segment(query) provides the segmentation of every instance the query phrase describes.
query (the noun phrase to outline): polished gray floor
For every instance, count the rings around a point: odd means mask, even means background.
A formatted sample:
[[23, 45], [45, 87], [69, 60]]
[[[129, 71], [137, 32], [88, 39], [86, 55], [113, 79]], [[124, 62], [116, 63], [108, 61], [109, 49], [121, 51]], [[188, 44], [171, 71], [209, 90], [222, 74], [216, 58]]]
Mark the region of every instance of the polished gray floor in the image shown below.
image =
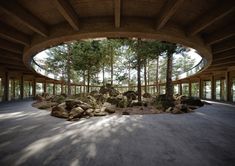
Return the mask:
[[30, 101], [26, 101], [4, 104], [0, 104], [0, 166], [19, 165], [53, 165], [58, 166], [62, 165], [93, 166], [168, 166], [208, 166], [224, 166], [235, 165], [235, 106], [217, 104], [207, 105], [192, 113], [177, 115], [169, 114], [147, 115], [123, 116], [110, 116], [98, 118], [83, 119], [77, 122], [70, 122], [49, 116], [49, 112], [32, 108]]

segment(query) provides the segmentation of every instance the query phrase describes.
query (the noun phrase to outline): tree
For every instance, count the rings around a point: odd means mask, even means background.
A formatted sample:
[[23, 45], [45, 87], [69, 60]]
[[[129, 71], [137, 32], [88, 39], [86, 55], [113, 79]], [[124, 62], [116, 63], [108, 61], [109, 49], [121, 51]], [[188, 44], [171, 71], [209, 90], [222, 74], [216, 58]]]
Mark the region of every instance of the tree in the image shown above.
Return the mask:
[[90, 89], [90, 85], [91, 77], [98, 73], [100, 71], [100, 67], [102, 63], [101, 50], [100, 41], [94, 41], [96, 40], [91, 41], [89, 40], [87, 41], [82, 41], [76, 42], [73, 48], [72, 53], [74, 61], [73, 66], [73, 68], [77, 71], [81, 71], [83, 72], [84, 82], [85, 84], [85, 76], [87, 79], [87, 93], [89, 93]]

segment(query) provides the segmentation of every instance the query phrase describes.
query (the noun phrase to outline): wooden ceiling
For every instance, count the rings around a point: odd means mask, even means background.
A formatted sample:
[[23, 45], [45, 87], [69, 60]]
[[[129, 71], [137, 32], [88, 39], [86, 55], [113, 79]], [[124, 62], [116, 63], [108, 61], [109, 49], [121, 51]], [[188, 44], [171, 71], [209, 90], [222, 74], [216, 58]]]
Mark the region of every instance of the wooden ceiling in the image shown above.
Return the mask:
[[14, 0], [10, 1], [0, 1], [0, 65], [7, 70], [21, 70], [27, 72], [31, 72], [29, 62], [33, 55], [39, 51], [57, 44], [70, 40], [93, 37], [137, 37], [150, 38], [162, 40], [167, 40], [171, 42], [176, 42], [193, 47], [199, 51], [204, 58], [208, 58], [208, 68], [199, 74], [201, 75], [229, 69], [235, 66], [235, 5], [234, 0], [137, 0], [43, 0]]

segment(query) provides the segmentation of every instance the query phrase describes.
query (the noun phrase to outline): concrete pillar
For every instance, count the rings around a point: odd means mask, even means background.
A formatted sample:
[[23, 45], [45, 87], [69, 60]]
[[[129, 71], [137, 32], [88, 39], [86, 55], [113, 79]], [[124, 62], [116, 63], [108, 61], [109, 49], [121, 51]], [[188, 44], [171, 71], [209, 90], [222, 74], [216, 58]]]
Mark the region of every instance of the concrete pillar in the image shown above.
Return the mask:
[[46, 79], [43, 84], [43, 92], [46, 92], [46, 88], [47, 86]]
[[189, 94], [190, 98], [192, 95], [192, 91], [191, 80], [189, 80]]
[[199, 98], [202, 99], [203, 97], [203, 82], [201, 78], [199, 80]]
[[16, 84], [15, 83], [15, 79], [13, 79], [13, 85], [12, 89], [13, 93], [13, 98], [14, 100], [16, 95], [15, 94], [15, 88]]
[[225, 76], [226, 82], [226, 101], [230, 101], [231, 99], [231, 88], [230, 77], [230, 73], [228, 70], [225, 74], [227, 75]]
[[54, 82], [53, 84], [53, 95], [55, 95], [55, 94], [56, 86], [55, 88], [56, 84]]
[[20, 80], [20, 99], [23, 99], [24, 97], [24, 77], [25, 76], [21, 75]]
[[63, 84], [62, 82], [61, 85], [61, 94], [64, 93]]
[[214, 100], [215, 100], [215, 82], [214, 75], [212, 75], [211, 78], [211, 99]]
[[9, 73], [7, 72], [5, 72], [4, 83], [4, 101], [8, 101], [9, 99]]
[[179, 92], [181, 96], [182, 94], [182, 83], [179, 83]]
[[35, 98], [36, 94], [36, 79], [34, 77], [32, 84], [32, 94]]

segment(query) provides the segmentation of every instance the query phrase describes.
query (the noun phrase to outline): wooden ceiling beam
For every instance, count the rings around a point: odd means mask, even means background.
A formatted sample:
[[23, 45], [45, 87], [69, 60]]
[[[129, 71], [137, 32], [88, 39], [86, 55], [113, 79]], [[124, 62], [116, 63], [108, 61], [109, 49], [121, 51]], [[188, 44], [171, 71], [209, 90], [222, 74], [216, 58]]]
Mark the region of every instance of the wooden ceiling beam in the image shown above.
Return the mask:
[[222, 41], [235, 35], [235, 25], [231, 25], [233, 26], [228, 26], [228, 27], [221, 30], [217, 31], [211, 35], [207, 37], [205, 37], [205, 40], [206, 44], [211, 45]]
[[79, 30], [79, 25], [78, 16], [69, 2], [70, 1], [64, 0], [55, 0], [55, 4], [58, 10], [61, 14], [73, 28], [75, 30]]
[[234, 11], [235, 8], [234, 1], [231, 1], [231, 3], [226, 3], [222, 5], [220, 5], [216, 8], [212, 10], [211, 11], [206, 13], [202, 16], [200, 16], [197, 20], [197, 21], [192, 24], [191, 25], [188, 30], [188, 35], [195, 35], [215, 22], [223, 18], [227, 15]]
[[114, 12], [115, 26], [116, 28], [120, 28], [121, 24], [121, 19], [120, 21], [121, 17], [121, 0], [114, 0]]
[[48, 31], [46, 26], [37, 18], [27, 11], [18, 3], [14, 1], [15, 2], [7, 1], [1, 1], [0, 4], [0, 9], [9, 15], [13, 16], [15, 18], [20, 22], [29, 28], [33, 31], [45, 37], [49, 36], [48, 35]]
[[0, 36], [9, 40], [15, 42], [22, 44], [26, 46], [29, 46], [30, 44], [30, 37], [27, 35], [19, 31], [18, 31], [10, 26], [7, 25], [1, 22], [0, 23]]
[[223, 64], [225, 64], [223, 65], [228, 64], [234, 62], [235, 62], [235, 56], [225, 59], [221, 60], [218, 60], [214, 61], [214, 59], [211, 65], [213, 66]]
[[216, 54], [224, 52], [235, 48], [235, 37], [234, 39], [225, 41], [226, 42], [219, 43], [212, 46], [212, 50], [213, 54]]
[[225, 59], [232, 58], [230, 57], [235, 57], [235, 49], [231, 49], [231, 50], [226, 51], [222, 53], [216, 54], [213, 55], [213, 63], [215, 61], [219, 61]]
[[162, 12], [160, 12], [161, 14], [158, 19], [156, 23], [156, 29], [158, 30], [164, 27], [164, 26], [172, 16], [177, 10], [184, 1], [185, 0], [169, 0], [171, 1], [167, 1], [162, 10]]
[[8, 41], [3, 39], [0, 39], [0, 48], [6, 50], [10, 52], [21, 54], [23, 53], [23, 47], [22, 46]]

